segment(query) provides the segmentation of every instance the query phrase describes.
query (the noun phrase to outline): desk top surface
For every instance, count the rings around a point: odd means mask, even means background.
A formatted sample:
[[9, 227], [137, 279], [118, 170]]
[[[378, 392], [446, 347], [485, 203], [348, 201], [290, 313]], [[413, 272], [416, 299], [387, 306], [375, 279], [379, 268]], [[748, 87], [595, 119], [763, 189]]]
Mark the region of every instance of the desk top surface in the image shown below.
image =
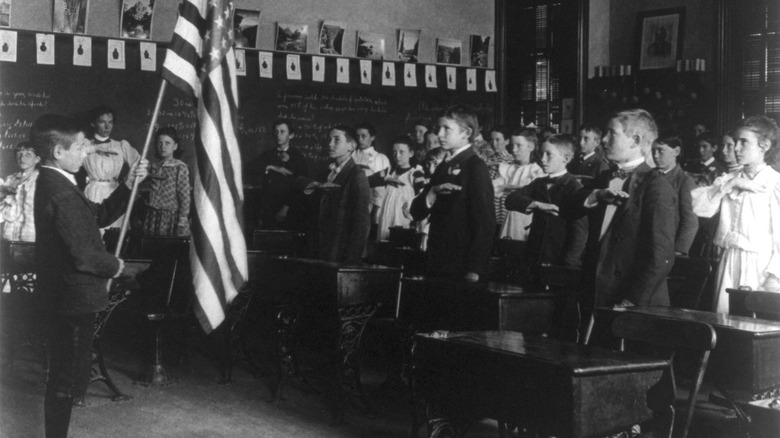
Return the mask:
[[732, 330], [749, 333], [754, 337], [773, 337], [780, 336], [780, 322], [768, 320], [710, 312], [669, 307], [648, 307], [638, 306], [621, 310], [617, 310], [609, 308], [601, 308], [598, 310], [620, 312], [627, 311], [678, 319], [702, 322], [709, 324], [718, 329]]
[[548, 291], [537, 288], [527, 288], [520, 285], [506, 283], [488, 282], [468, 283], [462, 280], [457, 280], [438, 278], [432, 278], [421, 276], [402, 277], [402, 282], [407, 283], [423, 283], [440, 286], [451, 286], [456, 289], [478, 291], [498, 295], [505, 297], [518, 296], [555, 296], [553, 292]]
[[330, 269], [340, 272], [401, 272], [400, 268], [386, 266], [382, 265], [366, 264], [348, 264], [336, 262], [331, 262], [318, 259], [298, 258], [294, 257], [274, 256], [268, 256], [275, 260], [287, 264], [293, 264]]
[[567, 369], [572, 376], [583, 376], [644, 371], [662, 369], [668, 366], [667, 360], [648, 358], [628, 353], [593, 347], [541, 337], [525, 336], [519, 332], [502, 331], [485, 331], [483, 332], [449, 332], [446, 337], [438, 337], [434, 334], [419, 334], [415, 336], [435, 342], [463, 346], [510, 356], [532, 359], [555, 367]]

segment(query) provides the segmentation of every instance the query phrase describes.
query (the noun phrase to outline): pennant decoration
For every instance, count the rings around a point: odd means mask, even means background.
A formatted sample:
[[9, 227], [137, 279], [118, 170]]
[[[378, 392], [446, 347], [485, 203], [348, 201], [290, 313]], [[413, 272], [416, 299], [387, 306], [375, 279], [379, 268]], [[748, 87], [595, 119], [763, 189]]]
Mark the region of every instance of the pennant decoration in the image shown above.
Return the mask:
[[288, 54], [286, 59], [287, 61], [287, 80], [302, 80], [302, 75], [300, 65], [300, 55]]
[[238, 95], [233, 45], [232, 3], [221, 0], [184, 0], [162, 70], [162, 77], [198, 101], [198, 130], [194, 141], [197, 164], [194, 168], [192, 229], [190, 248], [190, 260], [194, 290], [196, 295], [195, 313], [204, 331], [209, 333], [223, 322], [229, 305], [248, 278], [248, 272], [245, 241], [242, 229], [243, 201], [241, 155], [237, 136], [238, 124]]
[[427, 88], [437, 88], [436, 69], [435, 65], [425, 65], [425, 83]]
[[360, 60], [360, 78], [361, 84], [370, 85], [372, 77], [372, 64], [371, 60]]
[[485, 90], [488, 92], [497, 92], [497, 86], [495, 76], [495, 70], [489, 70], [485, 72]]
[[395, 62], [384, 62], [382, 69], [382, 86], [396, 86], [395, 67]]
[[456, 88], [456, 80], [457, 82], [456, 75], [456, 68], [454, 67], [446, 67], [447, 88], [451, 90], [455, 90]]
[[37, 64], [41, 64], [54, 65], [55, 61], [54, 51], [55, 53], [54, 40], [54, 34], [36, 34], [36, 35]]
[[107, 55], [108, 59], [107, 63], [107, 67], [111, 69], [125, 69], [125, 40], [108, 40], [107, 51]]
[[477, 91], [477, 78], [476, 69], [466, 69], [466, 87], [467, 91]]
[[337, 58], [337, 71], [336, 75], [337, 83], [342, 83], [349, 84], [350, 80], [349, 73], [350, 63], [349, 59], [343, 58]]
[[417, 81], [416, 64], [406, 63], [404, 66], [404, 85], [407, 87], [417, 87]]
[[156, 50], [157, 46], [156, 43], [150, 42], [140, 42], [140, 50], [141, 70], [146, 71], [156, 71]]
[[272, 53], [268, 52], [258, 52], [259, 76], [262, 78], [273, 78], [273, 58]]
[[0, 30], [0, 61], [11, 62], [17, 62], [17, 33], [14, 31]]
[[325, 58], [321, 56], [312, 56], [312, 80], [316, 82], [324, 82], [325, 76]]
[[92, 38], [85, 36], [73, 36], [73, 65], [78, 66], [83, 66], [88, 67], [92, 66]]
[[236, 76], [246, 76], [246, 61], [245, 50], [241, 49], [235, 49], [234, 52], [236, 64]]

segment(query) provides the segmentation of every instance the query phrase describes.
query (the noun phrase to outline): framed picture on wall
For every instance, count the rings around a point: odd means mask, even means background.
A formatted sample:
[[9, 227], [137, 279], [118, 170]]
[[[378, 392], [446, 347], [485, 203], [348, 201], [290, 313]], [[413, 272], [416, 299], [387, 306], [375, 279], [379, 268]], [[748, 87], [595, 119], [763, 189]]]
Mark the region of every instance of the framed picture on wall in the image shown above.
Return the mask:
[[343, 40], [346, 25], [343, 23], [328, 21], [324, 21], [321, 28], [319, 43], [319, 54], [340, 55], [342, 54]]
[[277, 51], [293, 52], [298, 53], [306, 53], [307, 49], [308, 33], [308, 25], [278, 23], [277, 26], [276, 42], [275, 46]]
[[415, 30], [403, 29], [399, 29], [398, 44], [398, 57], [400, 61], [407, 62], [418, 62], [419, 42], [421, 31], [420, 29]]
[[490, 36], [476, 35], [470, 35], [471, 61], [471, 67], [481, 67], [488, 68], [488, 56], [491, 37]]
[[237, 47], [256, 48], [257, 37], [259, 32], [260, 10], [234, 9], [233, 22], [235, 40], [234, 45]]
[[121, 20], [121, 29], [120, 36], [124, 38], [143, 39], [151, 39], [151, 34], [153, 15], [154, 0], [123, 0]]
[[667, 9], [639, 12], [637, 20], [637, 27], [640, 31], [638, 38], [637, 57], [639, 70], [674, 68], [677, 60], [682, 56], [684, 17], [684, 8], [680, 8]]
[[440, 64], [446, 64], [461, 65], [461, 60], [462, 44], [461, 40], [455, 39], [437, 38], [436, 55], [436, 62]]
[[[88, 11], [88, 0], [53, 0], [53, 31], [58, 32], [74, 34], [82, 34], [86, 33], [86, 19]], [[2, 1], [6, 0], [0, 0], [0, 8], [2, 8]]]
[[0, 0], [0, 27], [10, 27], [11, 16], [11, 12], [12, 0]]
[[362, 58], [375, 59], [380, 60], [384, 59], [385, 53], [385, 36], [380, 34], [362, 31], [357, 31], [357, 44], [356, 53], [357, 57]]

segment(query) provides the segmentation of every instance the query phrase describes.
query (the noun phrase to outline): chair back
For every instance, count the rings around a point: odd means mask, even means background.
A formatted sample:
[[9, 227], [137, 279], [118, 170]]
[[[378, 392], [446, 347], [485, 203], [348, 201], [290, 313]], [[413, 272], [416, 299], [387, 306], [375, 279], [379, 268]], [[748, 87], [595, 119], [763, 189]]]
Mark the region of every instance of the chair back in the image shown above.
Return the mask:
[[702, 309], [702, 305], [709, 306], [704, 304], [703, 295], [706, 288], [707, 282], [712, 272], [712, 267], [709, 261], [702, 258], [692, 258], [677, 256], [673, 267], [667, 278], [667, 284], [671, 306], [696, 310], [711, 310], [709, 309]]
[[[685, 416], [678, 433], [673, 434], [677, 437], [685, 438], [690, 427], [697, 395], [701, 386], [709, 357], [710, 351], [716, 346], [716, 334], [712, 326], [708, 324], [694, 321], [687, 321], [629, 312], [616, 317], [611, 326], [613, 335], [621, 340], [621, 350], [625, 350], [626, 340], [634, 341], [663, 350], [662, 354], [669, 353], [669, 358], [674, 358], [674, 352], [685, 351], [693, 354], [696, 358], [695, 367], [691, 370], [693, 384], [687, 400]], [[674, 388], [674, 373], [671, 373], [672, 383]], [[671, 421], [668, 426], [673, 431]]]

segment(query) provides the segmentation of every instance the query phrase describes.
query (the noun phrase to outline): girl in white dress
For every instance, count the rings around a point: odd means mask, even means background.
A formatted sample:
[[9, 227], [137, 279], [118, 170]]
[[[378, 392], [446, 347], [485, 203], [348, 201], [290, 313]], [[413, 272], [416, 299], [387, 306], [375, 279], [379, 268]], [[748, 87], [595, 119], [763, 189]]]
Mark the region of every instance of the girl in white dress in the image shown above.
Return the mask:
[[384, 183], [387, 187], [385, 196], [378, 212], [377, 240], [389, 240], [390, 227], [398, 226], [409, 228], [412, 220], [409, 211], [409, 206], [415, 194], [415, 182], [424, 177], [422, 169], [419, 165], [412, 167], [409, 162], [413, 154], [409, 140], [405, 138], [394, 140], [392, 156], [396, 166], [384, 177]]
[[700, 217], [711, 217], [720, 211], [720, 219], [713, 243], [722, 248], [723, 252], [717, 274], [715, 310], [720, 313], [729, 313], [727, 288], [749, 287], [754, 290], [780, 292], [780, 174], [764, 162], [765, 155], [770, 148], [777, 147], [777, 140], [780, 133], [775, 122], [764, 116], [756, 116], [743, 120], [733, 131], [736, 159], [743, 167], [715, 179], [713, 186], [697, 188], [692, 193], [694, 212]]
[[[511, 191], [519, 189], [525, 186], [535, 179], [544, 176], [544, 172], [537, 164], [532, 162], [532, 153], [536, 149], [537, 137], [533, 130], [526, 129], [512, 132], [510, 144], [508, 148], [514, 157], [514, 163], [500, 163], [498, 169], [499, 176], [493, 180], [495, 195], [503, 205], [506, 197]], [[526, 214], [515, 211], [508, 211], [498, 237], [526, 241], [532, 219], [532, 214]]]

